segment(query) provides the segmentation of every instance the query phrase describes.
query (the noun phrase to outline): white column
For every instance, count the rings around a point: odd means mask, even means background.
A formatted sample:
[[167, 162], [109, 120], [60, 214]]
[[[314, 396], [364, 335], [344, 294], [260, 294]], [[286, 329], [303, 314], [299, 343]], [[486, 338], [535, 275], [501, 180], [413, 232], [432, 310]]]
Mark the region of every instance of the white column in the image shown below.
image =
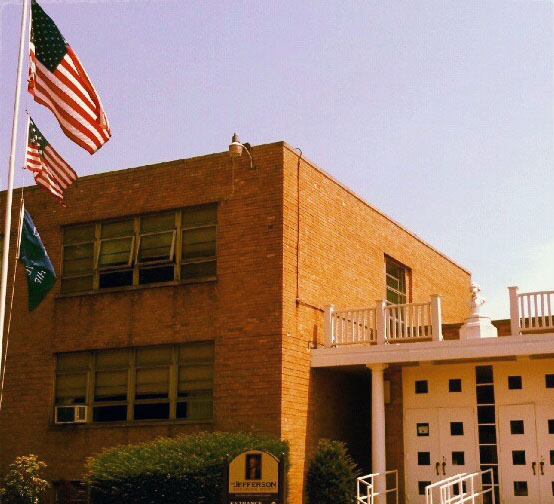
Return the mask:
[[[384, 380], [383, 375], [387, 365], [385, 364], [372, 364], [367, 367], [371, 369], [372, 375], [372, 473], [384, 473], [386, 470], [386, 453], [385, 430], [385, 411], [384, 388]], [[384, 474], [374, 479], [375, 485], [375, 491], [381, 493], [385, 491], [386, 487], [386, 478]], [[379, 497], [375, 500], [377, 504], [386, 502], [386, 498]]]
[[511, 286], [507, 288], [509, 289], [510, 308], [511, 335], [512, 336], [520, 336], [520, 318], [518, 300], [518, 286]]
[[442, 330], [441, 299], [438, 294], [431, 294], [431, 314], [432, 336], [433, 341], [442, 341], [443, 339]]

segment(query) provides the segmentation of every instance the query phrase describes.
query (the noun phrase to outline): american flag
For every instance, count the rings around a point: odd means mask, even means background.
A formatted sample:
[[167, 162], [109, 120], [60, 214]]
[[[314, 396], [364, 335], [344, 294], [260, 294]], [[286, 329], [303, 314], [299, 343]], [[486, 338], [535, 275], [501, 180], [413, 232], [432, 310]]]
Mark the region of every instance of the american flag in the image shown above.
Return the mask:
[[110, 139], [111, 133], [107, 119], [97, 94], [78, 58], [64, 38], [55, 24], [35, 0], [32, 0], [31, 12], [32, 16], [31, 27], [30, 60], [28, 89], [35, 101], [47, 107], [53, 112], [65, 134], [74, 142], [92, 154]]
[[41, 133], [31, 118], [29, 121], [28, 140], [25, 163], [25, 167], [34, 173], [34, 178], [36, 183], [56, 197], [64, 207], [63, 201], [64, 191], [73, 181], [77, 179], [77, 175], [74, 171], [55, 150]]

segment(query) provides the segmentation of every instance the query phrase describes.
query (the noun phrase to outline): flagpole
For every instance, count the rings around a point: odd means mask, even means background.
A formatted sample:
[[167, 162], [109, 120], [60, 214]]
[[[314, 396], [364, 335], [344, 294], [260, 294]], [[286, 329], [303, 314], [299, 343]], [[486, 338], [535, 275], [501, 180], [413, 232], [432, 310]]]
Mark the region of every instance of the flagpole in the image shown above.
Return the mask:
[[[23, 62], [25, 43], [25, 32], [29, 10], [29, 0], [23, 0], [23, 7], [21, 21], [21, 26], [20, 41], [15, 96], [13, 121], [11, 139], [11, 148], [9, 161], [8, 184], [6, 199], [5, 224], [0, 291], [0, 349], [4, 348], [3, 347], [4, 326], [6, 309], [6, 296], [7, 286], [9, 251], [11, 228], [11, 218], [14, 178], [15, 156], [17, 141], [17, 134], [21, 87]], [[2, 369], [2, 360], [0, 357], [0, 376]]]

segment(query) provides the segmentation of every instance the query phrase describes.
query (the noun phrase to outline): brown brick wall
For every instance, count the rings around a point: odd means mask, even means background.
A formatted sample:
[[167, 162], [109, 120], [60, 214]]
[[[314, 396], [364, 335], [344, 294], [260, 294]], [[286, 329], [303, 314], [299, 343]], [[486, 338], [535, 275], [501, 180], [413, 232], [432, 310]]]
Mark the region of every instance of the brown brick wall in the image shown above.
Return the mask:
[[[253, 148], [256, 170], [250, 170], [247, 157], [233, 161], [224, 153], [82, 178], [66, 192], [68, 209], [61, 209], [52, 198], [35, 188], [26, 190], [28, 206], [58, 273], [60, 268], [63, 225], [183, 207], [219, 201], [217, 240], [217, 282], [157, 287], [69, 297], [56, 297], [60, 284], [33, 314], [26, 312], [26, 284], [21, 268], [18, 273], [3, 406], [0, 412], [0, 470], [18, 454], [34, 453], [47, 462], [51, 479], [80, 479], [85, 459], [107, 446], [202, 430], [244, 430], [278, 435], [291, 442], [290, 504], [301, 504], [307, 460], [321, 436], [345, 440], [364, 469], [370, 470], [370, 372], [364, 369], [347, 371], [310, 370], [310, 347], [322, 343], [322, 306], [332, 303], [340, 307], [371, 305], [384, 295], [384, 253], [412, 268], [414, 301], [426, 300], [431, 293], [442, 294], [444, 322], [461, 322], [470, 275], [385, 217], [308, 162], [302, 161], [300, 173], [300, 217], [297, 195], [297, 154], [281, 142]], [[214, 420], [209, 423], [156, 422], [152, 425], [122, 425], [52, 426], [54, 352], [183, 342], [201, 339], [215, 339]], [[397, 465], [402, 456], [393, 450], [396, 440], [389, 438], [389, 460]], [[396, 415], [402, 403], [386, 407]], [[297, 294], [297, 242], [299, 246], [298, 289]], [[393, 389], [398, 386], [394, 373]]]
[[[465, 303], [470, 283], [470, 274], [377, 211], [309, 162], [302, 160], [298, 174], [298, 153], [285, 146], [284, 181], [284, 222], [283, 361], [282, 436], [290, 440], [293, 472], [290, 479], [293, 502], [301, 502], [306, 463], [319, 438], [353, 439], [350, 450], [357, 454], [364, 466], [364, 459], [360, 455], [359, 439], [366, 449], [371, 423], [369, 414], [360, 425], [356, 403], [370, 401], [370, 388], [365, 389], [347, 378], [334, 380], [324, 379], [310, 369], [310, 344], [323, 343], [323, 306], [333, 304], [338, 308], [373, 306], [376, 300], [385, 298], [384, 254], [388, 255], [412, 269], [412, 298], [413, 302], [428, 301], [431, 294], [437, 293], [442, 296], [443, 322], [460, 322], [467, 314]], [[331, 405], [344, 408], [339, 423], [336, 412], [330, 414]], [[401, 454], [394, 451], [389, 461], [399, 467]], [[395, 418], [400, 406], [400, 417], [393, 420], [402, 423], [401, 403], [395, 405]], [[350, 422], [352, 432], [345, 432], [341, 422]], [[392, 436], [388, 441], [390, 451], [397, 441]], [[297, 249], [299, 257], [297, 269]]]
[[[27, 207], [42, 237], [56, 270], [60, 273], [62, 225], [169, 209], [215, 201], [219, 202], [217, 237], [218, 257], [216, 282], [150, 288], [58, 298], [59, 284], [34, 313], [26, 311], [27, 293], [23, 269], [19, 267], [6, 373], [4, 402], [0, 415], [1, 462], [3, 466], [19, 454], [35, 453], [48, 464], [51, 479], [80, 479], [86, 457], [114, 444], [133, 443], [159, 436], [202, 430], [242, 430], [280, 435], [281, 387], [281, 339], [282, 231], [282, 146], [275, 144], [254, 149], [257, 170], [250, 170], [247, 158], [232, 162], [227, 153], [82, 178], [66, 192], [68, 209], [63, 209], [48, 195], [34, 188], [26, 190]], [[215, 339], [214, 421], [210, 423], [185, 424], [158, 422], [153, 425], [107, 426], [52, 426], [54, 352], [184, 342], [202, 339]]]

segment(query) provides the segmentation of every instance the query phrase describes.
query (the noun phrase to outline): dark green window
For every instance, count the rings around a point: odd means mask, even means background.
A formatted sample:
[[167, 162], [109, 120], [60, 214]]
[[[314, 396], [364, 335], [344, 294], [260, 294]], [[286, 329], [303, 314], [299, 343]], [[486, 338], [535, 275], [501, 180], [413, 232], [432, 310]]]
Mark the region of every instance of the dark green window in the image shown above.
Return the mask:
[[74, 226], [64, 227], [63, 260], [61, 290], [64, 294], [130, 286], [171, 282], [192, 282], [216, 278], [216, 248], [217, 204], [201, 206]]

